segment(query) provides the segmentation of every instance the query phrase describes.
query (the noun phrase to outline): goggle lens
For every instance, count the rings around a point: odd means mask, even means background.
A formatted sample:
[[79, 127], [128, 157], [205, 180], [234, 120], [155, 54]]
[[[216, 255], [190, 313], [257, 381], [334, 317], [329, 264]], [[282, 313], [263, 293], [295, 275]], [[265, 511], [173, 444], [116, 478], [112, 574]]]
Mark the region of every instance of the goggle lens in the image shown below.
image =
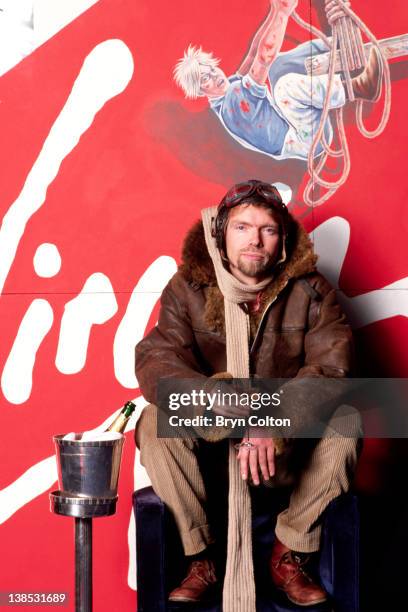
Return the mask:
[[229, 190], [223, 199], [221, 205], [225, 206], [228, 208], [235, 206], [241, 201], [253, 195], [257, 194], [267, 201], [282, 209], [286, 209], [285, 205], [282, 201], [278, 190], [272, 185], [258, 181], [252, 182], [239, 183]]

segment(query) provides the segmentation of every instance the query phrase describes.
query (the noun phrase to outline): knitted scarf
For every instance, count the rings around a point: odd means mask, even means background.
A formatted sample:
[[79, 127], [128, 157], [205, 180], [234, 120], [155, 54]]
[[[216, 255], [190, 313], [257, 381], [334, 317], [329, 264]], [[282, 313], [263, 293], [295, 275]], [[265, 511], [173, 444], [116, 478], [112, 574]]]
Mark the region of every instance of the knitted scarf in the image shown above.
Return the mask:
[[[223, 612], [256, 612], [255, 586], [252, 553], [251, 508], [251, 499], [247, 484], [241, 477], [233, 442], [230, 439], [229, 450], [229, 485], [228, 508], [228, 539], [226, 571], [223, 589]], [[226, 339], [227, 371], [237, 378], [248, 378], [250, 373], [249, 366], [249, 352], [250, 328], [249, 315], [241, 308], [239, 304], [255, 300], [259, 292], [271, 282], [270, 277], [255, 285], [246, 285], [242, 283], [226, 270], [222, 262], [221, 255], [211, 234], [211, 220], [217, 215], [217, 207], [212, 207], [202, 210], [202, 216], [206, 245], [214, 266], [218, 286], [224, 297]]]

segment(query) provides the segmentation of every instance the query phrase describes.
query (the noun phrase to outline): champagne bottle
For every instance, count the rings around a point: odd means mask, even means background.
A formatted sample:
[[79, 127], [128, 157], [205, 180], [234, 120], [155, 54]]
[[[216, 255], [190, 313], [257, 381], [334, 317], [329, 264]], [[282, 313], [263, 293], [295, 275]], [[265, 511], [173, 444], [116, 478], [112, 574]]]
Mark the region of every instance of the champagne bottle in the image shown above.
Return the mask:
[[134, 411], [136, 406], [133, 402], [129, 401], [125, 403], [125, 404], [120, 412], [109, 426], [105, 431], [122, 433], [125, 429], [127, 423], [130, 417]]

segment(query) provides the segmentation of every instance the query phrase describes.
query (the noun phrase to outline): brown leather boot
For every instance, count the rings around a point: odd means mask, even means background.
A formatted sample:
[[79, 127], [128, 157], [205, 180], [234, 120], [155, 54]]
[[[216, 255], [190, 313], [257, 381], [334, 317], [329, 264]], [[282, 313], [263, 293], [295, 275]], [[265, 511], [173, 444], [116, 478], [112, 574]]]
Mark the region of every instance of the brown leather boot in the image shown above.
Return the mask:
[[300, 606], [310, 606], [318, 604], [327, 600], [328, 596], [324, 589], [316, 583], [313, 580], [306, 572], [304, 568], [310, 557], [309, 554], [293, 552], [276, 538], [273, 546], [270, 563], [270, 573], [274, 584], [278, 589], [283, 590], [290, 601]]
[[169, 596], [169, 601], [178, 602], [199, 602], [209, 597], [213, 592], [217, 581], [214, 564], [211, 560], [203, 559], [205, 560], [194, 561], [190, 564], [186, 578], [182, 581], [181, 585], [173, 590]]
[[368, 100], [375, 103], [380, 97], [381, 91], [383, 69], [378, 55], [378, 51], [373, 47], [371, 47], [368, 63], [362, 73], [356, 77], [352, 79], [352, 85], [354, 94], [356, 99], [361, 99]]

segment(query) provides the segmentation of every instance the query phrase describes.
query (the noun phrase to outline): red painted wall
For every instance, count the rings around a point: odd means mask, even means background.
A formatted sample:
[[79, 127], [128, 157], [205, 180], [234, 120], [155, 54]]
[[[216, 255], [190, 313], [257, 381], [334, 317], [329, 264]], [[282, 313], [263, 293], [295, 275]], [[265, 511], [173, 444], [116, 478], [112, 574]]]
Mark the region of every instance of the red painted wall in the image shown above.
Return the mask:
[[[125, 388], [114, 375], [113, 342], [133, 290], [143, 273], [160, 255], [179, 259], [182, 237], [204, 207], [216, 203], [232, 183], [252, 177], [288, 183], [293, 189], [292, 206], [311, 232], [332, 217], [343, 217], [350, 225], [350, 241], [338, 285], [349, 299], [375, 290], [394, 291], [401, 313], [355, 329], [362, 371], [367, 375], [406, 377], [408, 372], [408, 303], [404, 306], [400, 288], [408, 289], [408, 280], [397, 289], [383, 289], [407, 276], [407, 233], [408, 228], [406, 167], [408, 58], [391, 61], [392, 109], [388, 126], [378, 140], [366, 140], [357, 131], [351, 107], [344, 112], [351, 159], [351, 172], [346, 184], [323, 206], [309, 210], [302, 201], [302, 188], [306, 181], [306, 165], [299, 160], [277, 161], [241, 147], [224, 132], [204, 100], [186, 101], [172, 80], [172, 67], [189, 43], [199, 44], [221, 57], [227, 74], [234, 72], [269, 4], [265, 1], [249, 4], [243, 0], [156, 2], [124, 0], [102, 0], [0, 79], [0, 169], [0, 209], [5, 253], [11, 253], [6, 234], [10, 229], [6, 215], [25, 187], [32, 194], [28, 178], [64, 105], [86, 57], [96, 45], [110, 39], [121, 39], [133, 56], [134, 72], [124, 91], [108, 100], [62, 163], [46, 191], [45, 202], [28, 218], [7, 273], [0, 299], [0, 366], [3, 371], [28, 308], [34, 299], [46, 300], [53, 311], [53, 323], [36, 352], [31, 393], [24, 403], [12, 403], [6, 394], [1, 396], [0, 499], [3, 515], [1, 530], [2, 565], [0, 591], [69, 591], [73, 610], [73, 521], [49, 513], [48, 491], [58, 488], [56, 482], [6, 516], [16, 497], [23, 500], [22, 489], [11, 487], [28, 469], [53, 454], [52, 434], [91, 429], [106, 420], [126, 399], [139, 396], [138, 388]], [[94, 522], [94, 610], [133, 610], [136, 594], [127, 584], [129, 554], [127, 540], [133, 485], [134, 442], [128, 433], [124, 451], [117, 514]], [[84, 367], [76, 374], [62, 374], [55, 365], [64, 306], [78, 294], [88, 277], [99, 271], [111, 281], [118, 309], [106, 323], [92, 326]], [[392, 441], [368, 441], [362, 457], [357, 484], [363, 495], [382, 495], [396, 459]], [[353, 7], [379, 39], [408, 32], [408, 12], [404, 0], [395, 0], [390, 7], [379, 1], [353, 0]], [[33, 269], [33, 256], [41, 243], [55, 243], [63, 260], [59, 273], [51, 278], [40, 278]], [[288, 26], [285, 50], [309, 38], [293, 21]], [[299, 14], [309, 20], [309, 2], [299, 1]], [[313, 22], [321, 20], [321, 3], [315, 2]], [[379, 110], [372, 111], [368, 120], [374, 122]], [[155, 313], [151, 314], [149, 326], [155, 323]]]

